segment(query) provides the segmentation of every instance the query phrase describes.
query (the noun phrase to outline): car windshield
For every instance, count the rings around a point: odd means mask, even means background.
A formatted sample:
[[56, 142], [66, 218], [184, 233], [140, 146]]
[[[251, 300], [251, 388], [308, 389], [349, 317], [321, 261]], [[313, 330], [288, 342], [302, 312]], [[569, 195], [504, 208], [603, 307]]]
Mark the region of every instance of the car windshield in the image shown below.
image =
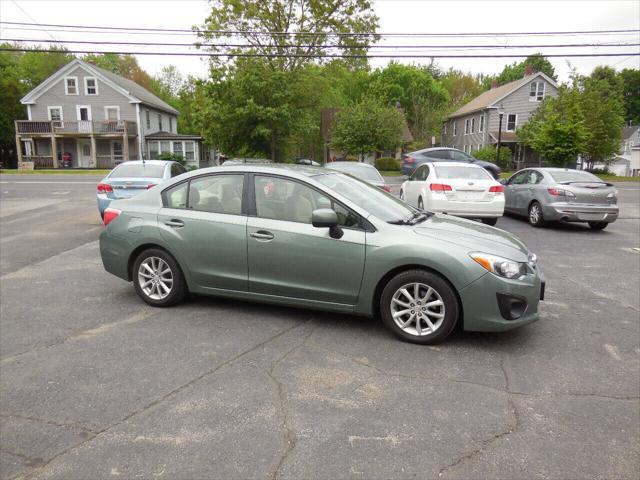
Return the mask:
[[382, 177], [376, 169], [357, 164], [344, 164], [339, 165], [331, 165], [329, 168], [337, 170], [354, 176], [359, 179], [371, 182], [382, 182], [384, 181]]
[[445, 179], [467, 179], [482, 180], [491, 179], [490, 175], [482, 168], [478, 168], [462, 166], [434, 166], [438, 178]]
[[110, 179], [117, 178], [162, 178], [164, 173], [165, 165], [163, 164], [121, 164], [115, 168], [109, 176]]
[[366, 210], [376, 217], [386, 222], [403, 220], [411, 217], [416, 211], [405, 203], [378, 188], [358, 179], [339, 173], [320, 175], [314, 177], [318, 182], [328, 187], [337, 192], [360, 207]]
[[568, 170], [564, 171], [551, 171], [549, 172], [555, 181], [559, 183], [572, 182], [591, 182], [604, 183], [603, 181], [594, 175], [588, 172], [575, 170]]

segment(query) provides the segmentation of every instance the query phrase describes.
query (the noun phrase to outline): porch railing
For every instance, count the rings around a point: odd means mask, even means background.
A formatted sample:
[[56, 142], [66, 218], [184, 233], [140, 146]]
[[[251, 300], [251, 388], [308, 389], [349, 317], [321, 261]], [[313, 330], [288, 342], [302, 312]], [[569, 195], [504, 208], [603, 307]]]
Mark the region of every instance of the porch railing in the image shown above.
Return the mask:
[[121, 158], [115, 158], [109, 155], [98, 155], [96, 158], [97, 168], [104, 169], [108, 169], [112, 168], [125, 161]]
[[126, 134], [134, 137], [137, 133], [137, 123], [132, 121], [38, 121], [18, 120], [16, 123], [16, 132], [20, 134], [73, 134], [77, 133], [84, 134], [104, 135], [113, 134]]
[[35, 155], [22, 155], [22, 162], [34, 162], [34, 168], [53, 168], [53, 156]]

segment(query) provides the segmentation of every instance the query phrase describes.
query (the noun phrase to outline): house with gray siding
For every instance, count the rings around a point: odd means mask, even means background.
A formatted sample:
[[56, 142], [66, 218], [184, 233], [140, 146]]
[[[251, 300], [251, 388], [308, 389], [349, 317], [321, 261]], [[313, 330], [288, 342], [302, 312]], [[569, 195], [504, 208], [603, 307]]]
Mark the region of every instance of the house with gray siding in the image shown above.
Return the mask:
[[[501, 86], [493, 85], [491, 89], [478, 96], [447, 117], [442, 128], [442, 145], [459, 149], [471, 154], [487, 145], [497, 146], [500, 128], [501, 145], [511, 147], [513, 160], [519, 166], [539, 163], [540, 159], [535, 153], [521, 143], [517, 134], [518, 128], [525, 124], [544, 98], [557, 95], [558, 84], [544, 73], [527, 70], [523, 78]], [[501, 127], [499, 112], [503, 112]]]
[[163, 153], [175, 153], [183, 156], [188, 165], [198, 166], [205, 155], [201, 136], [181, 135], [177, 133], [177, 121], [178, 111], [156, 96], [136, 83], [92, 64], [76, 59], [61, 68], [22, 98], [21, 102], [27, 107], [28, 120], [16, 120], [16, 144], [19, 163], [33, 162], [34, 168], [57, 168], [62, 166], [65, 159], [73, 168], [111, 168], [123, 161], [139, 159], [152, 159]]

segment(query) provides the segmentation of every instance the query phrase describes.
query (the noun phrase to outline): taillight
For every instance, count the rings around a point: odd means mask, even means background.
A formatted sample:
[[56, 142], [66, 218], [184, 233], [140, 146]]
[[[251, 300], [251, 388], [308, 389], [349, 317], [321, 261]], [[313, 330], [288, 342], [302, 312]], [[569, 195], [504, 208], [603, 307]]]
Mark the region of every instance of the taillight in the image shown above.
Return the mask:
[[108, 208], [104, 210], [103, 220], [105, 228], [110, 222], [111, 222], [118, 217], [121, 212], [120, 210], [113, 208]]
[[411, 164], [415, 163], [415, 160], [411, 157], [406, 155], [404, 159], [405, 163]]
[[158, 184], [148, 184], [146, 188], [147, 190], [152, 188], [156, 186]]
[[575, 195], [571, 192], [563, 189], [555, 188], [552, 187], [547, 189], [549, 193], [553, 196], [564, 196], [570, 198], [575, 198]]
[[390, 193], [391, 193], [391, 189], [389, 185], [384, 185], [383, 188], [384, 191]]
[[432, 191], [439, 192], [452, 191], [452, 187], [450, 185], [444, 184], [433, 183], [431, 184], [430, 185], [430, 190]]
[[102, 183], [99, 183], [97, 187], [98, 194], [99, 193], [105, 193], [112, 192], [113, 190], [111, 185]]
[[504, 189], [502, 185], [494, 185], [489, 188], [489, 192], [492, 193], [503, 193], [504, 191]]

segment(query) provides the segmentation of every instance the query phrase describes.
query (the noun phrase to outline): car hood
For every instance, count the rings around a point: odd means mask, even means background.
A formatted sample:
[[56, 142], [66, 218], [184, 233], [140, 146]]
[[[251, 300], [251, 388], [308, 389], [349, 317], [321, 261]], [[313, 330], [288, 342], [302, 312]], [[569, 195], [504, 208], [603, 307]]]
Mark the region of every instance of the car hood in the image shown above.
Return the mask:
[[526, 245], [514, 235], [500, 229], [488, 226], [478, 222], [454, 217], [443, 214], [436, 214], [413, 228], [416, 234], [448, 242], [467, 248], [471, 251], [478, 251], [503, 257], [522, 262], [527, 261], [530, 252]]

